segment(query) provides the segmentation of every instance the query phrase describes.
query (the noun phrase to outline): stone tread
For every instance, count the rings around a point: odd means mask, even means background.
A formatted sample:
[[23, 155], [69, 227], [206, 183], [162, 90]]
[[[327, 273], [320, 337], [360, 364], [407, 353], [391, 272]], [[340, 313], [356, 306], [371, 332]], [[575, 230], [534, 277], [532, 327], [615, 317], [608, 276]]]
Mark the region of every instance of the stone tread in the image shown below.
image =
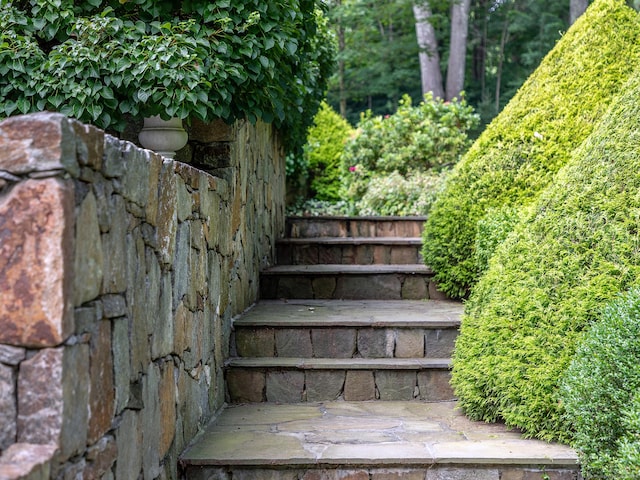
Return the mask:
[[385, 328], [458, 328], [464, 307], [461, 302], [430, 300], [423, 301], [401, 300], [378, 301], [374, 300], [363, 301], [359, 300], [262, 300], [233, 322], [235, 327], [358, 327]]
[[278, 265], [262, 270], [261, 275], [364, 275], [403, 274], [431, 275], [433, 273], [431, 268], [425, 265], [419, 264], [396, 264], [388, 265], [382, 264], [360, 265], [328, 264], [319, 264], [315, 265]]
[[[401, 466], [470, 465], [505, 465], [510, 468], [516, 465], [555, 468], [578, 469], [576, 453], [568, 446], [523, 438], [519, 432], [510, 430], [503, 425], [472, 421], [466, 418], [454, 402], [353, 402], [338, 401], [330, 402], [281, 405], [269, 403], [229, 406], [207, 426], [203, 434], [182, 456], [181, 461], [184, 466], [214, 466], [218, 465], [286, 467], [313, 466]], [[477, 478], [465, 475], [459, 478]]]
[[386, 245], [403, 246], [407, 245], [412, 246], [419, 246], [423, 243], [420, 237], [312, 237], [308, 238], [285, 238], [277, 241], [278, 244], [301, 245]]
[[238, 357], [227, 360], [226, 366], [234, 368], [294, 369], [303, 370], [406, 370], [441, 369], [449, 369], [451, 365], [451, 360], [447, 358], [347, 358], [343, 359], [335, 358], [298, 358], [276, 357]]

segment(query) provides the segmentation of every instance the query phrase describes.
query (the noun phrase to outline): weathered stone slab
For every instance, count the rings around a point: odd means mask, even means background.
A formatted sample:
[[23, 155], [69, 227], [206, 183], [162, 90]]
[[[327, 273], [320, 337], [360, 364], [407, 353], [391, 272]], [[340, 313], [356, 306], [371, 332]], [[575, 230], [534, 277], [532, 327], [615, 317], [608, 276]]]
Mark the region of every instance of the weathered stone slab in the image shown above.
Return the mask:
[[109, 474], [117, 458], [118, 454], [117, 445], [114, 436], [107, 436], [102, 438], [96, 443], [87, 449], [86, 462], [84, 470], [81, 478], [86, 479], [103, 479], [105, 474]]
[[25, 181], [15, 186], [6, 197], [0, 200], [0, 269], [3, 273], [0, 277], [0, 290], [2, 294], [0, 305], [0, 343], [21, 346], [43, 347], [59, 345], [73, 330], [72, 302], [70, 296], [72, 275], [73, 215], [73, 186], [68, 182], [53, 179]]
[[359, 354], [364, 358], [388, 358], [393, 357], [394, 351], [395, 337], [393, 331], [385, 329], [367, 329], [363, 328], [358, 330], [357, 339], [357, 349]]
[[455, 399], [455, 395], [450, 384], [450, 372], [445, 370], [431, 370], [431, 371], [418, 372], [418, 383], [420, 398], [421, 400], [434, 401], [443, 401]]
[[333, 298], [348, 299], [378, 299], [397, 300], [401, 299], [401, 281], [399, 275], [389, 275], [353, 276], [343, 276], [338, 278], [336, 290]]
[[428, 286], [429, 282], [429, 278], [419, 275], [407, 275], [402, 285], [402, 299], [411, 300], [420, 300], [429, 298]]
[[126, 314], [126, 303], [125, 298], [121, 295], [108, 294], [101, 297], [103, 307], [104, 317], [110, 319], [125, 316]]
[[454, 349], [456, 339], [458, 335], [458, 330], [454, 329], [439, 329], [435, 330], [425, 330], [425, 356], [432, 358], [450, 358]]
[[425, 480], [427, 473], [427, 469], [410, 469], [401, 469], [375, 470], [371, 472], [371, 480]]
[[316, 358], [352, 358], [356, 351], [356, 329], [344, 328], [314, 328], [311, 333], [313, 348], [313, 356]]
[[144, 407], [140, 412], [140, 426], [142, 433], [142, 459], [144, 478], [146, 480], [154, 480], [160, 473], [160, 445], [162, 424], [163, 420], [160, 413], [160, 393], [159, 389], [161, 376], [159, 367], [155, 364], [151, 364], [142, 380], [143, 388], [143, 403]]
[[332, 277], [319, 277], [312, 280], [312, 284], [313, 298], [333, 298], [336, 287], [336, 279]]
[[353, 370], [346, 372], [346, 377], [344, 389], [344, 400], [349, 401], [357, 401], [376, 400], [374, 374], [370, 371]]
[[21, 361], [25, 359], [26, 355], [26, 349], [18, 347], [14, 347], [9, 345], [4, 345], [0, 344], [0, 363], [3, 363], [7, 365], [18, 365]]
[[375, 373], [375, 379], [381, 400], [386, 401], [404, 401], [413, 400], [416, 386], [416, 373], [391, 370], [385, 371], [380, 370]]
[[275, 355], [275, 334], [274, 329], [268, 328], [241, 328], [236, 331], [236, 346], [238, 355], [244, 357], [271, 357]]
[[345, 382], [346, 371], [334, 370], [319, 371], [310, 370], [305, 373], [306, 387], [306, 400], [310, 402], [335, 400], [342, 394]]
[[303, 277], [284, 277], [276, 279], [269, 279], [270, 283], [272, 281], [277, 284], [277, 296], [273, 298], [314, 298], [314, 294], [312, 286], [311, 279]]
[[107, 321], [100, 321], [90, 343], [89, 356], [90, 379], [91, 385], [89, 395], [89, 421], [88, 440], [89, 444], [93, 444], [99, 439], [110, 429], [115, 409], [113, 362], [111, 343], [111, 324]]
[[175, 422], [170, 420], [176, 418], [176, 397], [177, 393], [176, 388], [176, 383], [174, 379], [174, 372], [175, 368], [172, 361], [168, 361], [163, 364], [161, 368], [161, 375], [159, 387], [160, 432], [159, 445], [158, 447], [160, 459], [166, 455], [170, 448], [174, 439], [176, 428]]
[[266, 398], [268, 402], [285, 403], [295, 403], [301, 401], [304, 388], [304, 371], [286, 371], [267, 371], [266, 376]]
[[73, 283], [73, 297], [74, 305], [78, 306], [97, 297], [102, 290], [104, 257], [98, 221], [97, 206], [95, 195], [90, 191], [80, 205], [76, 221], [75, 252]]
[[424, 336], [424, 331], [421, 329], [399, 329], [396, 334], [395, 358], [420, 358], [424, 357], [424, 345], [425, 341]]
[[120, 195], [114, 194], [108, 199], [109, 223], [108, 231], [102, 234], [104, 267], [103, 293], [115, 294], [124, 292], [127, 286], [126, 275], [126, 269], [122, 267], [126, 264], [126, 252], [128, 215], [124, 200]]
[[79, 167], [76, 157], [76, 139], [71, 120], [58, 113], [43, 112], [34, 114], [11, 117], [0, 123], [0, 169], [16, 174], [23, 174], [38, 171], [64, 170], [74, 174], [79, 173]]
[[369, 474], [367, 470], [337, 470], [319, 469], [317, 470], [310, 470], [306, 472], [302, 478], [304, 480], [369, 480]]
[[276, 329], [275, 332], [276, 351], [278, 357], [286, 357], [309, 358], [313, 357], [313, 351], [311, 339], [311, 332], [307, 329]]
[[15, 384], [16, 374], [13, 368], [0, 364], [0, 451], [15, 443], [17, 431], [16, 428], [17, 415], [16, 392]]
[[227, 372], [227, 385], [231, 401], [235, 403], [256, 402], [262, 402], [264, 398], [264, 393], [266, 385], [264, 372], [241, 369], [233, 369]]
[[130, 352], [129, 319], [122, 319], [113, 323], [112, 336], [112, 346], [114, 374], [115, 400], [115, 413], [118, 414], [126, 407], [129, 402], [130, 396], [131, 368]]
[[7, 448], [0, 457], [0, 478], [10, 480], [17, 479], [34, 480], [49, 479], [51, 476], [51, 467], [50, 463], [56, 451], [57, 445], [51, 444], [15, 443]]
[[501, 480], [499, 469], [491, 468], [482, 469], [474, 466], [469, 468], [453, 468], [441, 467], [428, 470], [426, 480]]
[[123, 412], [119, 427], [116, 431], [116, 443], [118, 451], [118, 458], [115, 468], [115, 478], [119, 479], [124, 478], [138, 479], [142, 468], [142, 452], [143, 442], [140, 415], [138, 411], [128, 409]]

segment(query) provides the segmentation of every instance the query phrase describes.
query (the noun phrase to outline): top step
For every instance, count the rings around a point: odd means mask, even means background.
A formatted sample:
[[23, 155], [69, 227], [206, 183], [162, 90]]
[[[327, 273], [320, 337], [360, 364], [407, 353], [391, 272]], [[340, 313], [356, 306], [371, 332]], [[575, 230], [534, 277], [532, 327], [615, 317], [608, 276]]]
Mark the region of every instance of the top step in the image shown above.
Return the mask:
[[422, 216], [392, 217], [355, 217], [339, 216], [317, 217], [299, 217], [295, 216], [286, 218], [285, 236], [289, 238], [302, 238], [335, 237], [345, 238], [352, 237], [420, 237], [426, 217]]

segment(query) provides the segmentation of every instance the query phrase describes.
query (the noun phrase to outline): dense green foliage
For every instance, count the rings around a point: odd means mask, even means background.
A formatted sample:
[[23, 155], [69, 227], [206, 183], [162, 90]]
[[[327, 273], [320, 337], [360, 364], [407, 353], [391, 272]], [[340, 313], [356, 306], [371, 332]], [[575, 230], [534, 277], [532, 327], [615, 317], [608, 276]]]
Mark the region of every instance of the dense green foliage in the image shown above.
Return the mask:
[[559, 380], [567, 369], [584, 330], [594, 322], [604, 303], [637, 284], [640, 277], [640, 185], [640, 77], [636, 74], [588, 139], [573, 153], [571, 161], [565, 166], [500, 246], [489, 262], [489, 268], [474, 289], [467, 303], [453, 361], [453, 384], [461, 405], [471, 418], [493, 421], [502, 418], [510, 425], [520, 427], [529, 435], [547, 439], [556, 438], [567, 440], [571, 434], [571, 426], [559, 401]]
[[622, 0], [597, 0], [553, 49], [499, 116], [490, 124], [449, 176], [444, 192], [435, 202], [424, 230], [423, 255], [425, 262], [434, 269], [439, 288], [454, 298], [465, 296], [478, 277], [474, 251], [478, 221], [492, 208], [523, 205], [532, 202], [541, 190], [549, 184], [558, 170], [566, 163], [572, 152], [589, 134], [640, 61], [640, 20], [637, 13], [626, 6]]
[[[477, 124], [478, 118], [464, 100], [449, 102], [445, 102], [427, 95], [419, 105], [413, 106], [411, 100], [407, 95], [403, 97], [395, 114], [386, 116], [375, 116], [369, 111], [362, 115], [356, 134], [346, 145], [342, 157], [344, 183], [346, 190], [346, 199], [356, 203], [365, 198], [371, 187], [378, 184], [374, 181], [378, 177], [385, 177], [395, 172], [406, 180], [421, 172], [432, 172], [432, 178], [426, 184], [421, 180], [414, 186], [435, 184], [433, 178], [438, 178], [438, 173], [454, 165], [470, 143], [466, 133]], [[389, 194], [388, 199], [388, 208], [405, 208], [408, 206], [392, 206], [394, 194]], [[392, 182], [397, 186], [399, 191], [404, 187], [397, 182]], [[394, 187], [391, 183], [387, 183], [388, 188]]]
[[202, 119], [246, 117], [253, 121], [257, 118], [274, 123], [288, 133], [289, 138], [304, 142], [304, 132], [325, 92], [326, 83], [332, 67], [333, 42], [326, 21], [314, 0], [241, 1], [217, 0], [188, 0], [165, 2], [149, 0], [22, 0], [0, 4], [0, 116], [44, 110], [55, 110], [105, 128], [123, 128], [125, 115], [140, 116], [186, 117], [193, 116]]
[[575, 356], [561, 382], [561, 396], [568, 420], [575, 429], [574, 446], [578, 452], [583, 472], [586, 478], [627, 480], [637, 479], [640, 472], [640, 290], [635, 289], [607, 306], [577, 348]]
[[353, 133], [353, 128], [325, 102], [322, 102], [319, 109], [314, 118], [313, 125], [308, 129], [307, 142], [304, 147], [304, 157], [310, 172], [310, 180], [311, 194], [315, 199], [326, 201], [336, 201], [341, 199], [341, 164], [340, 159], [346, 142]]

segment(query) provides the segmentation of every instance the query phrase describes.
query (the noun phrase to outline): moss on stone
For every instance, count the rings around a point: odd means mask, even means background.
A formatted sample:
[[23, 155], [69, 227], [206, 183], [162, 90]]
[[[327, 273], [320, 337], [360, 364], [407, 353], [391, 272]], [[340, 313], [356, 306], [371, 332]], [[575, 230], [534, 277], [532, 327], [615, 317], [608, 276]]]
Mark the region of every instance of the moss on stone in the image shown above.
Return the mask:
[[423, 254], [426, 263], [434, 269], [440, 289], [453, 297], [464, 296], [477, 279], [479, 272], [474, 256], [476, 225], [489, 210], [505, 206], [530, 204], [550, 182], [561, 167], [567, 163], [573, 151], [591, 132], [640, 61], [640, 17], [621, 0], [597, 0], [562, 38], [496, 119], [491, 123], [456, 167], [449, 178], [445, 189], [434, 204], [425, 227]]

